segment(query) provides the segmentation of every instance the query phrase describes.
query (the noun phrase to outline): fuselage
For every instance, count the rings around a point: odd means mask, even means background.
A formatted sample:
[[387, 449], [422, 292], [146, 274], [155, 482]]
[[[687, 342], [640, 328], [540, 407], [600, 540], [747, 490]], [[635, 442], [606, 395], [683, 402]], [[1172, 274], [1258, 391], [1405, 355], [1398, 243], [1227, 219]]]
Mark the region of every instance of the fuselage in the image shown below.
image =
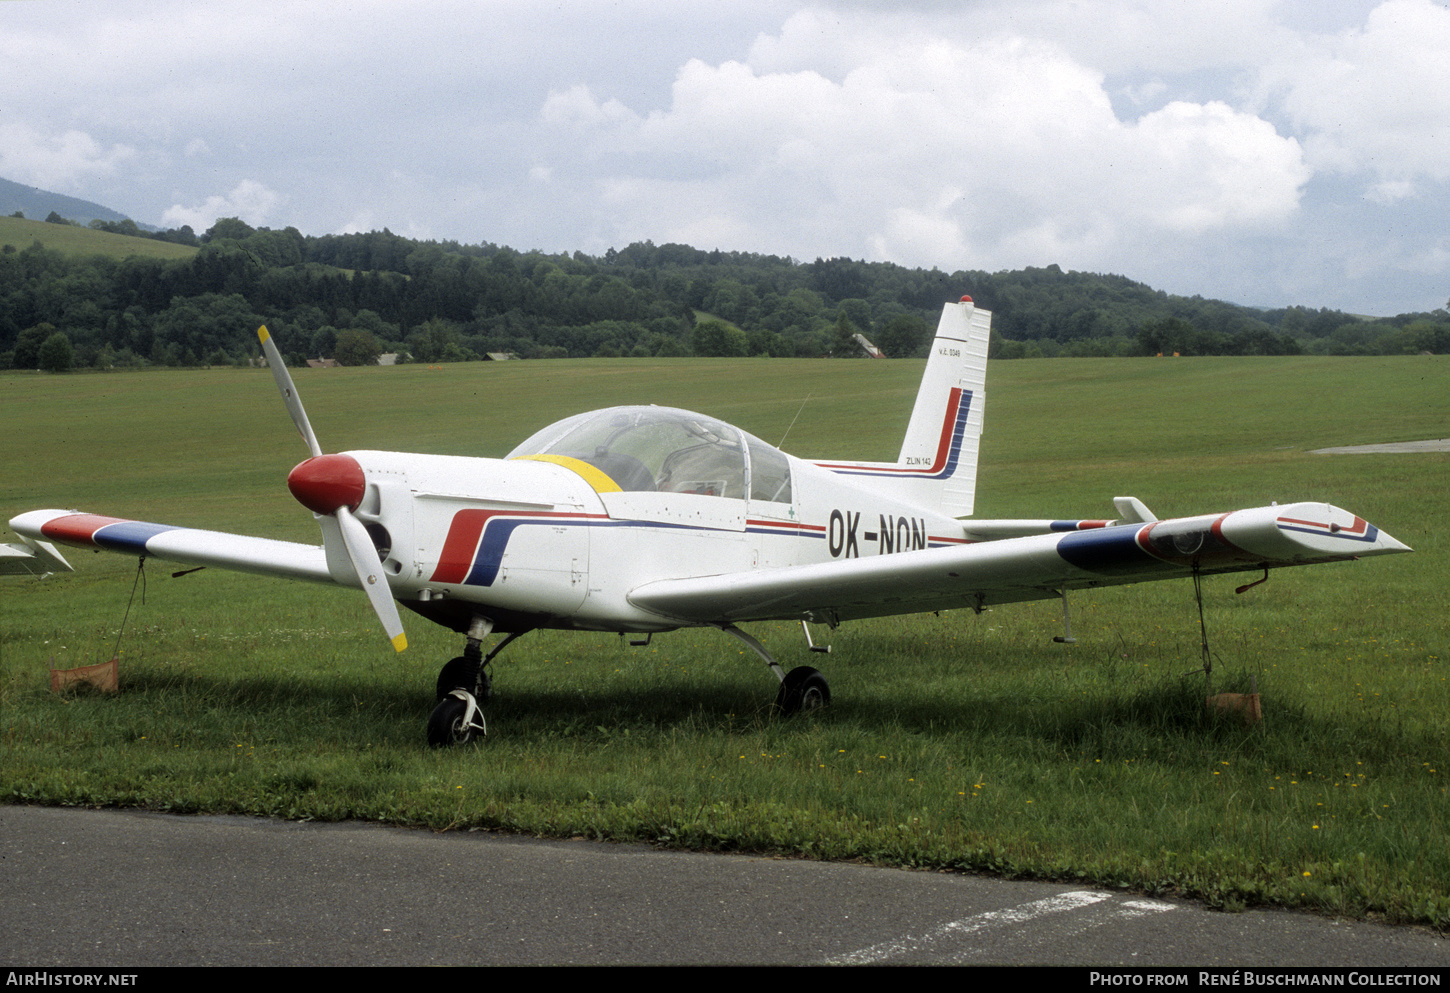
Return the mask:
[[[454, 628], [465, 628], [473, 613], [489, 614], [499, 627], [559, 627], [643, 632], [670, 629], [688, 623], [629, 603], [629, 591], [654, 580], [719, 575], [892, 554], [966, 542], [961, 521], [872, 491], [841, 472], [795, 458], [730, 425], [684, 410], [618, 407], [568, 419], [528, 439], [504, 460], [368, 451], [343, 453], [361, 465], [367, 485], [355, 513], [375, 538], [394, 597], [415, 611]], [[353, 569], [341, 554], [330, 554], [329, 569], [336, 581], [354, 586]], [[324, 531], [336, 522], [319, 515]], [[328, 549], [343, 547], [328, 534]]]

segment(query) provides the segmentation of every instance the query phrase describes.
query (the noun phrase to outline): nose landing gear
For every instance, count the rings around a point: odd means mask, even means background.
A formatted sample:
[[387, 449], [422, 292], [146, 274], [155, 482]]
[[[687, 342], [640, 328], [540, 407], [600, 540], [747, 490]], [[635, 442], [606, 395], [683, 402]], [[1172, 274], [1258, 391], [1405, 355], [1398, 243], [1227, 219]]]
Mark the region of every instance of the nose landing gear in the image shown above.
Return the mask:
[[485, 668], [501, 650], [526, 631], [520, 630], [509, 634], [492, 649], [485, 658], [482, 653], [482, 640], [492, 631], [493, 622], [478, 616], [468, 630], [464, 654], [451, 660], [442, 667], [436, 685], [436, 705], [427, 723], [427, 743], [434, 748], [466, 744], [486, 734], [486, 724], [480, 707], [491, 698], [491, 679]]

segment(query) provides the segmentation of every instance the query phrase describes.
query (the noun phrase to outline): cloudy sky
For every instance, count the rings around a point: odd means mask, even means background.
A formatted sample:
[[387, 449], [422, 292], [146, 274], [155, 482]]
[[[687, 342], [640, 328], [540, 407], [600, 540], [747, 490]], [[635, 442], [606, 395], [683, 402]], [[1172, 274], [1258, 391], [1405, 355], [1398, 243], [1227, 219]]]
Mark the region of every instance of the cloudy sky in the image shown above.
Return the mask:
[[1169, 291], [1271, 306], [1300, 303], [1379, 315], [1446, 306], [1450, 285], [1450, 7], [1430, 0], [831, 0], [748, 0], [695, 4], [642, 0], [440, 2], [384, 0], [231, 3], [22, 0], [0, 5], [0, 177], [100, 202], [143, 222], [205, 230], [219, 215], [316, 234], [386, 228], [408, 236], [595, 253], [643, 239], [811, 258], [845, 256], [951, 270], [1046, 266], [1119, 273]]

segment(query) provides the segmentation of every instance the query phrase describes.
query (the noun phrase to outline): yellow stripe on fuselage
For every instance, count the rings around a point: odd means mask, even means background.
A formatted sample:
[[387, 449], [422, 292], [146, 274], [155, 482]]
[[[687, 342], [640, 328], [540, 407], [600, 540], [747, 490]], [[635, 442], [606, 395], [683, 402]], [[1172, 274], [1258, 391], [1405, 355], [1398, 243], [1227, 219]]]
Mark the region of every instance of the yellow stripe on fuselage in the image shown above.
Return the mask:
[[567, 468], [583, 478], [597, 493], [622, 492], [621, 488], [608, 474], [584, 461], [568, 456], [549, 454], [536, 454], [516, 457], [520, 459], [552, 463]]

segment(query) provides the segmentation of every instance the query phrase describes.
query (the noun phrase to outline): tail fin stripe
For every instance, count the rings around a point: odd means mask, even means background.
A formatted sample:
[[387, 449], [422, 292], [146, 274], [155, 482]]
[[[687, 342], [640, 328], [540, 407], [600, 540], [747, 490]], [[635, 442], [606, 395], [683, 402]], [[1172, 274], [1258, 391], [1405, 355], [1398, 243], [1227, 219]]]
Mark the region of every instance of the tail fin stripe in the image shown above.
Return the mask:
[[972, 399], [972, 391], [953, 387], [944, 419], [937, 453], [930, 466], [916, 467], [904, 467], [896, 465], [867, 466], [844, 464], [817, 463], [817, 465], [843, 475], [914, 477], [936, 479], [951, 477], [956, 469]]

